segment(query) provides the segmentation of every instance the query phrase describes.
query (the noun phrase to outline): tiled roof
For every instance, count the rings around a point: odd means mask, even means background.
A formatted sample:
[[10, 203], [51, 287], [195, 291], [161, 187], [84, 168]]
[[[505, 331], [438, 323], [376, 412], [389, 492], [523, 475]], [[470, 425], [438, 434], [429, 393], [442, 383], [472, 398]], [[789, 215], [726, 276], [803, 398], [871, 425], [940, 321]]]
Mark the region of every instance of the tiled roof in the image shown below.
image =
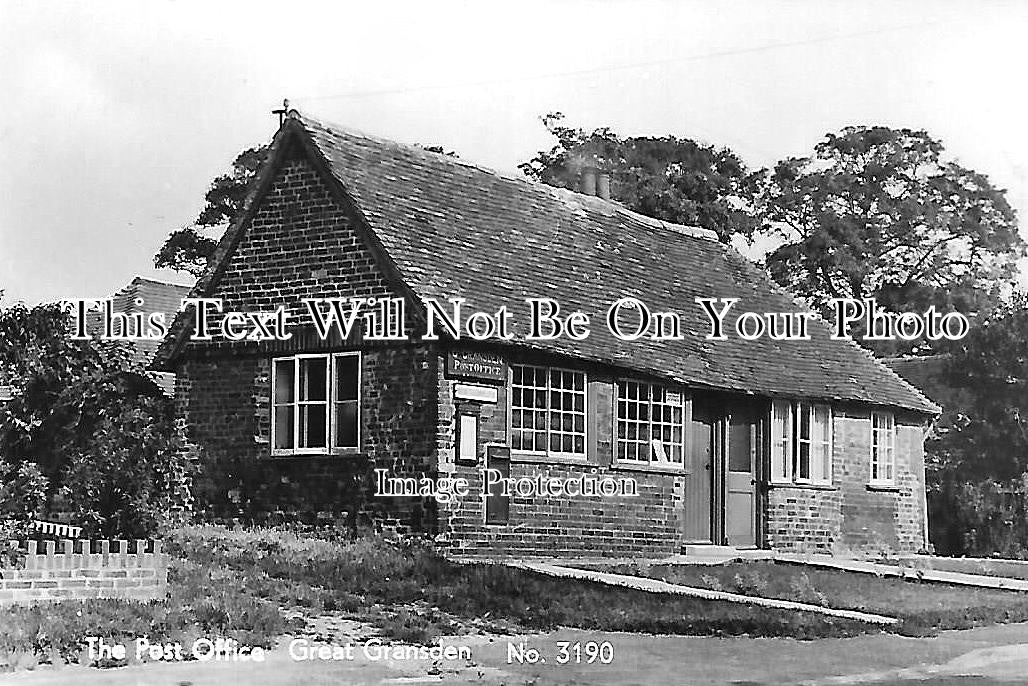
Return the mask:
[[[731, 331], [728, 341], [705, 340], [708, 322], [695, 297], [737, 297], [741, 299], [727, 320], [734, 328], [735, 314], [747, 310], [758, 312], [806, 311], [754, 264], [700, 230], [670, 224], [634, 213], [617, 203], [559, 189], [478, 167], [465, 161], [338, 128], [305, 116], [287, 120], [277, 140], [291, 130], [309, 137], [346, 193], [352, 198], [407, 285], [421, 298], [467, 298], [466, 309], [494, 311], [504, 304], [521, 318], [526, 297], [553, 297], [566, 311], [583, 310], [591, 316], [591, 335], [584, 341], [515, 342], [571, 356], [605, 363], [694, 385], [772, 396], [851, 400], [934, 413], [939, 408], [856, 344], [830, 340], [825, 323], [813, 322], [810, 341], [741, 340]], [[636, 296], [654, 311], [673, 311], [683, 315], [683, 341], [620, 341], [608, 333], [604, 318], [609, 304], [624, 296]], [[201, 279], [201, 287], [210, 287], [215, 270]]]
[[[141, 313], [145, 315], [157, 312], [164, 313], [166, 322], [171, 323], [175, 318], [181, 304], [181, 300], [187, 296], [191, 286], [170, 283], [136, 275], [130, 283], [111, 296], [115, 312], [127, 314]], [[133, 359], [144, 367], [148, 365], [159, 347], [160, 341], [146, 340], [132, 340], [131, 345]], [[97, 333], [102, 327], [102, 321], [99, 313], [92, 313], [90, 317], [90, 330]]]

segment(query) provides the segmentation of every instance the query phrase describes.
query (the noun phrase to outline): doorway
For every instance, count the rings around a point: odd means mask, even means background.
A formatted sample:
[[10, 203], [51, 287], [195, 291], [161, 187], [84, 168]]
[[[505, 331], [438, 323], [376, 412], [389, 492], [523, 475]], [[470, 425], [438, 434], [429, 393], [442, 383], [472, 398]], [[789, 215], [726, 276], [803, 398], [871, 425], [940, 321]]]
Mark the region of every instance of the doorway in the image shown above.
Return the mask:
[[726, 545], [737, 547], [756, 547], [761, 539], [760, 520], [760, 484], [766, 409], [762, 403], [740, 402], [736, 399], [713, 400], [702, 396], [695, 399], [690, 413], [688, 443], [689, 469], [685, 485], [684, 539], [687, 543]]

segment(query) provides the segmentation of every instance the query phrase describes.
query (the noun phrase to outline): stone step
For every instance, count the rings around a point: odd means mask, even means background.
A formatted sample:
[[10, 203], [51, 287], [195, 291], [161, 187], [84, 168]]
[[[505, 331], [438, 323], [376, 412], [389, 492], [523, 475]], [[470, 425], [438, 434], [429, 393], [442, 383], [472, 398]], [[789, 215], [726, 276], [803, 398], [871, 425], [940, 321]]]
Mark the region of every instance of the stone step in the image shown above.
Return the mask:
[[772, 551], [753, 548], [736, 548], [731, 546], [704, 544], [685, 544], [682, 549], [683, 554], [688, 557], [696, 557], [730, 559], [736, 558], [755, 559], [771, 558]]

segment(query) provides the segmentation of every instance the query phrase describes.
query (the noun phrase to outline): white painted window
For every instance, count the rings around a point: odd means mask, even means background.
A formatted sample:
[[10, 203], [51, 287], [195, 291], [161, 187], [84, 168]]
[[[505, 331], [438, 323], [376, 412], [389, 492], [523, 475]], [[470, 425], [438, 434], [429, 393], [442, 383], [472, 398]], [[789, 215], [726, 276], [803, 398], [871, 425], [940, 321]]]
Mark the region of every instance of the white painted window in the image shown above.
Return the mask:
[[893, 414], [884, 412], [871, 412], [871, 456], [870, 483], [889, 485], [895, 483], [895, 424]]
[[360, 353], [340, 353], [336, 354], [316, 354], [274, 358], [272, 362], [272, 450], [275, 455], [323, 454], [333, 449], [358, 449], [360, 444]]
[[511, 449], [518, 452], [584, 457], [586, 452], [586, 377], [584, 373], [565, 369], [524, 365], [511, 365]]
[[772, 404], [771, 437], [771, 470], [770, 477], [772, 482], [786, 483], [792, 481], [792, 434], [793, 423], [792, 402], [775, 400]]
[[616, 458], [618, 462], [631, 464], [664, 465], [680, 467], [684, 465], [685, 406], [683, 393], [669, 390], [663, 385], [620, 380], [617, 384], [616, 411]]
[[830, 406], [805, 402], [776, 401], [772, 401], [771, 416], [771, 468], [770, 480], [774, 483], [791, 483], [830, 484], [832, 477], [832, 415]]

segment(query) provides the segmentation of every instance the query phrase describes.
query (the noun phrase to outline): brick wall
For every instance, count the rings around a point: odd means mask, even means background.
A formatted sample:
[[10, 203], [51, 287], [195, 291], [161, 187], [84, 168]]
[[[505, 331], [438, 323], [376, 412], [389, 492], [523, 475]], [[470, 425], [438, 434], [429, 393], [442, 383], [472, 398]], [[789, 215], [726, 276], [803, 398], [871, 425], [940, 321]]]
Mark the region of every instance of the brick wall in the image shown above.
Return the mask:
[[[199, 448], [202, 471], [195, 488], [198, 509], [215, 519], [365, 523], [390, 529], [433, 530], [433, 503], [417, 499], [377, 499], [369, 497], [372, 469], [385, 466], [397, 474], [425, 473], [435, 467], [429, 458], [435, 454], [435, 354], [427, 348], [404, 345], [365, 347], [362, 351], [362, 447], [361, 454], [271, 457], [271, 359], [277, 355], [359, 349], [336, 338], [322, 341], [306, 330], [296, 330], [292, 341], [263, 343], [190, 342], [177, 369], [176, 402], [178, 415], [187, 425], [189, 441]], [[269, 311], [283, 305], [305, 323], [304, 297], [338, 297], [393, 296], [372, 253], [346, 211], [337, 204], [315, 170], [304, 159], [287, 162], [278, 173], [229, 262], [213, 297], [222, 298], [226, 310]]]
[[19, 547], [24, 556], [24, 567], [17, 569], [0, 569], [0, 605], [65, 599], [114, 598], [145, 600], [165, 598], [168, 581], [168, 563], [159, 541], [112, 541], [64, 540], [59, 541], [11, 543]]
[[803, 487], [771, 486], [768, 499], [768, 543], [773, 548], [793, 551], [851, 553], [876, 553], [886, 551], [917, 552], [925, 547], [923, 429], [919, 424], [904, 423], [897, 417], [895, 487], [883, 488], [870, 486], [870, 448], [871, 432], [869, 411], [844, 407], [834, 412], [833, 469], [832, 487]]
[[[613, 420], [613, 377], [592, 371], [588, 375], [587, 461], [572, 463], [537, 462], [512, 454], [511, 478], [534, 477], [538, 474], [555, 478], [576, 477], [584, 473], [599, 478], [635, 478], [638, 496], [590, 497], [512, 496], [508, 525], [485, 525], [481, 469], [486, 465], [481, 457], [478, 465], [457, 464], [453, 458], [457, 401], [453, 396], [453, 381], [443, 374], [444, 365], [440, 364], [438, 461], [440, 473], [468, 479], [470, 496], [461, 501], [439, 506], [439, 528], [445, 535], [451, 552], [462, 555], [599, 556], [665, 555], [680, 552], [685, 475], [649, 472], [612, 466]], [[499, 387], [499, 402], [481, 404], [480, 445], [487, 442], [508, 443], [506, 388]], [[523, 362], [545, 364], [545, 360], [519, 359]]]

